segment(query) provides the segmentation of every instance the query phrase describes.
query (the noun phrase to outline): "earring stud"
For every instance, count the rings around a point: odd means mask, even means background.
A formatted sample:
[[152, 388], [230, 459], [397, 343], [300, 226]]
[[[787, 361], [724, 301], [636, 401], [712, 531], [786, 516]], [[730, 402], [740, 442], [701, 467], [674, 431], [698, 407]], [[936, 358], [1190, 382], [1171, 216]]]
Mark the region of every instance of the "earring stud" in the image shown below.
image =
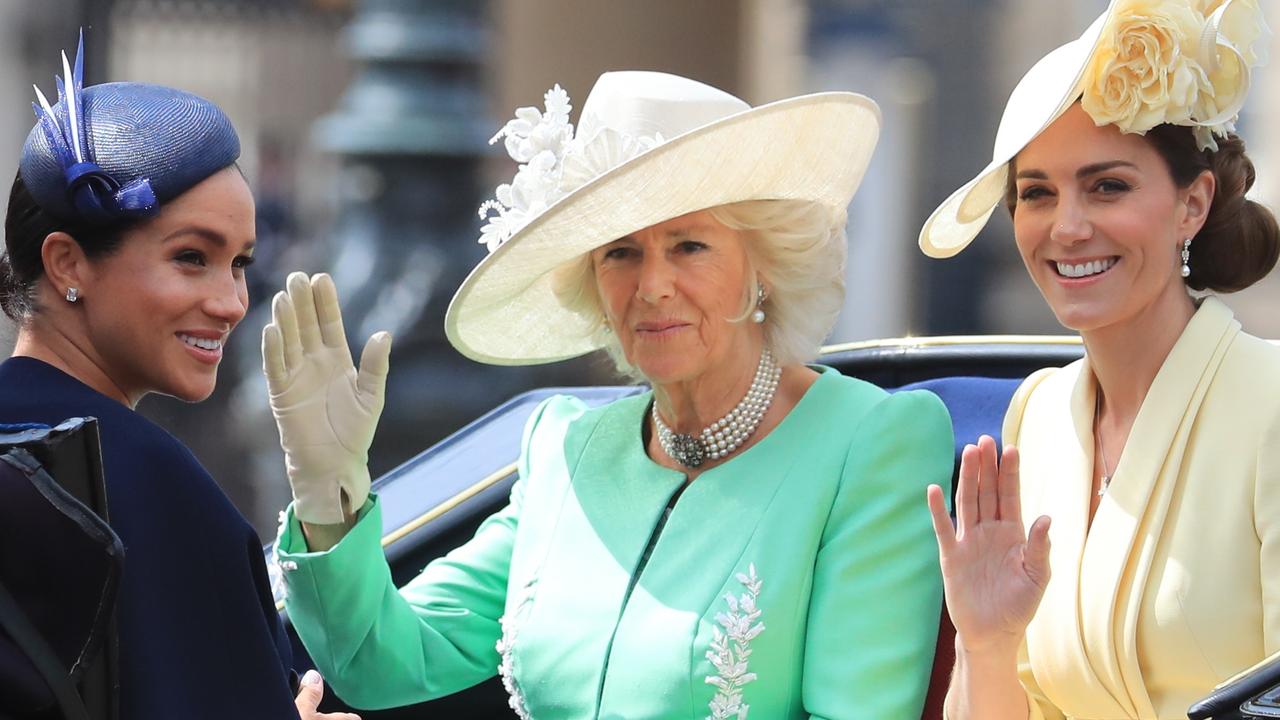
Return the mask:
[[65, 296], [66, 300], [71, 303], [75, 303], [79, 298], [79, 292], [78, 288], [72, 287], [68, 287]]

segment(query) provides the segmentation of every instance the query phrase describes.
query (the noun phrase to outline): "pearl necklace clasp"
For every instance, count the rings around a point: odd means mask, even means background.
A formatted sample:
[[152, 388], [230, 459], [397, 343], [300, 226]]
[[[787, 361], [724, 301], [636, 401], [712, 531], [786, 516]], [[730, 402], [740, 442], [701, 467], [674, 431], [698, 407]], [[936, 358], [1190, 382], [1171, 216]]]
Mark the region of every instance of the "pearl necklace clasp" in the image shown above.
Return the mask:
[[672, 431], [661, 418], [655, 401], [652, 412], [660, 445], [669, 456], [684, 467], [697, 468], [708, 460], [715, 461], [731, 455], [754, 433], [775, 395], [781, 371], [767, 347], [762, 353], [752, 384], [744, 397], [728, 414], [704, 428], [698, 436], [679, 433]]

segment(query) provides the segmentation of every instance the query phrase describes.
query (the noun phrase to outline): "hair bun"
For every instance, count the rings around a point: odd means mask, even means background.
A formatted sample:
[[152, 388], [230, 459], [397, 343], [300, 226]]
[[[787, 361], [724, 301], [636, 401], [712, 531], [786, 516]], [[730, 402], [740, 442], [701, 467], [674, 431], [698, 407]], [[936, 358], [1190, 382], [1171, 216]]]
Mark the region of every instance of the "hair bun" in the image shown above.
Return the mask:
[[13, 269], [9, 256], [7, 252], [0, 252], [0, 308], [6, 316], [16, 321], [21, 317], [22, 309], [17, 301], [20, 295], [20, 285]]
[[1238, 135], [1232, 134], [1220, 140], [1218, 150], [1207, 153], [1210, 166], [1216, 178], [1216, 191], [1206, 222], [1191, 244], [1190, 274], [1186, 283], [1194, 289], [1233, 292], [1247, 288], [1268, 274], [1276, 264], [1280, 253], [1280, 227], [1273, 212], [1268, 208], [1246, 197], [1256, 178], [1254, 166], [1246, 154], [1244, 141]]

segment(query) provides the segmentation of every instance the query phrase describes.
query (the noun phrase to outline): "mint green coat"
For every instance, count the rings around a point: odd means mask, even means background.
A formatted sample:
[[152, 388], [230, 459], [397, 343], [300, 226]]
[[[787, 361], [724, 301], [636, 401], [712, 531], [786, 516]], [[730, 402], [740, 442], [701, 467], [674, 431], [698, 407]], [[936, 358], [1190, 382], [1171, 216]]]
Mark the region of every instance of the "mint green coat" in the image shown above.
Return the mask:
[[640, 437], [650, 392], [590, 410], [574, 398], [554, 397], [537, 408], [525, 431], [519, 474], [508, 506], [485, 521], [471, 541], [433, 563], [403, 589], [394, 588], [380, 545], [381, 511], [373, 500], [344, 541], [326, 553], [308, 553], [299, 527], [290, 514], [278, 546], [287, 585], [286, 607], [307, 649], [334, 690], [352, 705], [373, 709], [414, 703], [456, 692], [501, 672], [517, 715], [542, 720], [573, 718], [864, 718], [895, 720], [919, 717], [930, 673], [940, 609], [941, 581], [924, 491], [929, 482], [949, 486], [954, 448], [950, 420], [940, 400], [925, 391], [895, 394], [826, 369], [784, 421], [758, 443], [686, 485], [683, 474], [657, 465], [647, 456]]

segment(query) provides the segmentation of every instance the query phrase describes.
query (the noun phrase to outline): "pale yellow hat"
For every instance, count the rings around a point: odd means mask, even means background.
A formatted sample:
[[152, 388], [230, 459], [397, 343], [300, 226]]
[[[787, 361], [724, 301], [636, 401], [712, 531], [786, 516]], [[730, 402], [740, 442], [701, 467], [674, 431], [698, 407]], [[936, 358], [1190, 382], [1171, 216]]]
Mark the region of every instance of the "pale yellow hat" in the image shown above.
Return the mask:
[[[1256, 0], [1114, 0], [1080, 37], [1050, 52], [1032, 67], [1013, 90], [997, 130], [992, 161], [977, 176], [958, 189], [933, 212], [920, 231], [919, 244], [926, 256], [948, 258], [962, 251], [982, 229], [1005, 194], [1010, 160], [1079, 99], [1098, 125], [1114, 123], [1124, 131], [1142, 134], [1161, 123], [1195, 126], [1202, 147], [1216, 147], [1213, 137], [1230, 132], [1247, 93], [1251, 67], [1265, 61], [1264, 43], [1258, 41], [1269, 34]], [[1143, 50], [1158, 46], [1170, 59], [1170, 67], [1152, 68]]]

